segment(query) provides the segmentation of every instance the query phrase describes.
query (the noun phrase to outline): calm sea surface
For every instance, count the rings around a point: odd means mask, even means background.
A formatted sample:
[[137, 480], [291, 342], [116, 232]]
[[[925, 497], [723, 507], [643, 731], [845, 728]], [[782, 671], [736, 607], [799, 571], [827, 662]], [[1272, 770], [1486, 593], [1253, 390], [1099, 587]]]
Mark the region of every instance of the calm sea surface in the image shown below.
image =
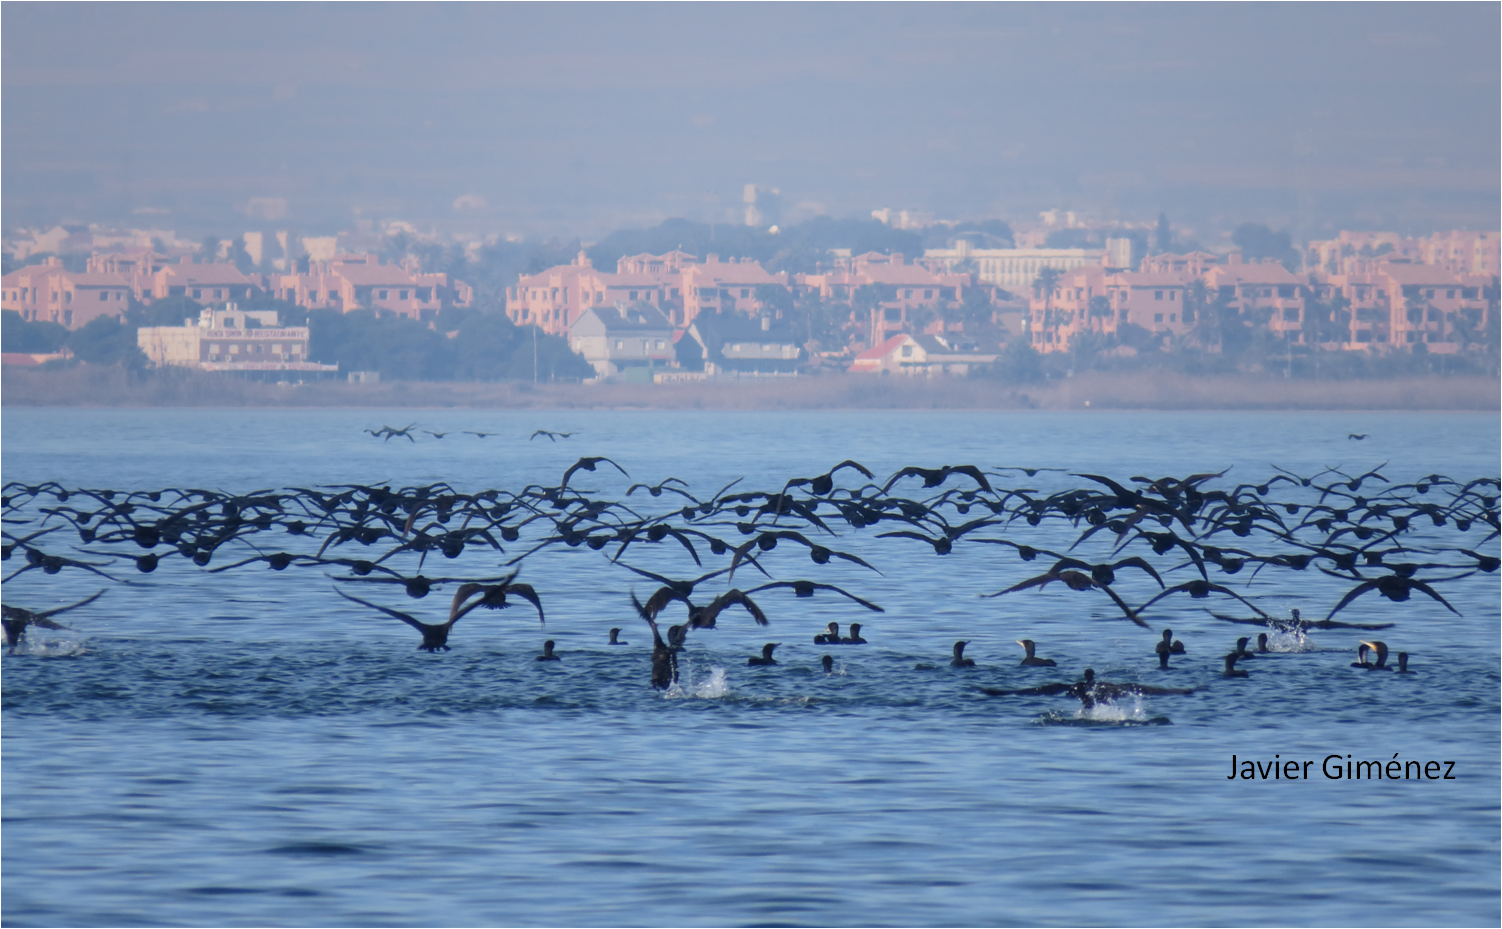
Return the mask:
[[[648, 687], [650, 638], [628, 601], [652, 586], [586, 548], [545, 551], [522, 565], [548, 609], [545, 628], [527, 608], [472, 615], [455, 628], [450, 653], [420, 653], [413, 629], [337, 597], [331, 568], [203, 570], [172, 557], [150, 576], [120, 564], [121, 585], [79, 572], [29, 572], [4, 585], [5, 602], [40, 609], [109, 591], [3, 661], [3, 920], [6, 925], [927, 925], [1136, 924], [1498, 925], [1499, 919], [1499, 582], [1494, 572], [1441, 585], [1460, 617], [1421, 595], [1401, 604], [1366, 595], [1339, 618], [1398, 624], [1380, 633], [1330, 629], [1251, 662], [1249, 679], [1222, 680], [1220, 656], [1253, 628], [1217, 622], [1206, 610], [1247, 615], [1235, 602], [1167, 598], [1152, 611], [1153, 632], [1131, 626], [1099, 594], [1050, 587], [980, 599], [1047, 568], [998, 545], [960, 545], [945, 558], [924, 544], [845, 529], [836, 546], [867, 558], [882, 575], [840, 562], [817, 567], [794, 545], [762, 556], [773, 574], [838, 583], [886, 608], [876, 615], [838, 598], [759, 595], [772, 624], [761, 630], [738, 610], [689, 638], [681, 688], [665, 694]], [[743, 488], [772, 490], [853, 457], [884, 478], [906, 464], [1052, 467], [1122, 478], [1232, 470], [1218, 487], [1334, 467], [1406, 481], [1437, 471], [1463, 480], [1499, 474], [1499, 421], [1493, 414], [1106, 414], [223, 411], [13, 411], [3, 413], [3, 479], [128, 490], [178, 486], [233, 491], [343, 483], [450, 484], [462, 491], [553, 484], [580, 455], [607, 455], [647, 483], [679, 476], [702, 498], [738, 477]], [[987, 697], [977, 690], [1075, 680], [1087, 665], [1107, 679], [1205, 689], [1087, 712], [1066, 697]], [[1268, 570], [1227, 580], [1271, 613], [1323, 617], [1350, 585], [1318, 573]], [[1453, 762], [1454, 780], [1329, 780], [1318, 772], [1328, 756]], [[1374, 635], [1412, 654], [1413, 676], [1350, 669], [1359, 637]], [[1227, 780], [1237, 759], [1313, 761], [1310, 780]], [[698, 574], [681, 550], [656, 545], [622, 560], [683, 578]], [[436, 620], [447, 599], [363, 588], [365, 598]], [[1078, 531], [1017, 522], [1005, 537], [1061, 551]], [[815, 646], [811, 639], [828, 621], [864, 623], [865, 646]], [[1011, 474], [997, 483], [1049, 492], [1086, 483], [1066, 473]], [[505, 557], [472, 550], [440, 571], [461, 576], [496, 575]], [[1165, 625], [1188, 645], [1172, 672], [1159, 672], [1152, 645]], [[361, 430], [413, 422], [451, 436], [382, 442]], [[621, 500], [630, 481], [601, 469], [571, 482]], [[1033, 638], [1058, 668], [1019, 668], [1018, 638]], [[745, 666], [765, 641], [781, 641], [775, 669]], [[1141, 603], [1156, 586], [1131, 576], [1117, 586]], [[950, 645], [961, 638], [976, 668], [950, 668]], [[538, 427], [579, 434], [556, 443], [525, 438]], [[535, 663], [543, 638], [556, 640], [561, 662]], [[646, 512], [671, 507], [638, 493], [627, 501]], [[79, 557], [76, 536], [47, 550]], [[613, 625], [629, 646], [604, 644]], [[255, 554], [245, 545], [214, 564]]]

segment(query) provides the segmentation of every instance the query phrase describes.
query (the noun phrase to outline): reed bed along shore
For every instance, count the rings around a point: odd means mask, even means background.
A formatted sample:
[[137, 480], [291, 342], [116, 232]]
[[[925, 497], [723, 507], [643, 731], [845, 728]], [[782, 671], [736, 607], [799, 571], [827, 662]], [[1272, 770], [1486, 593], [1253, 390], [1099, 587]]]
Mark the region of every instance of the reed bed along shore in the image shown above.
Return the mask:
[[1008, 384], [986, 379], [889, 377], [848, 374], [703, 382], [671, 385], [394, 382], [367, 384], [327, 381], [291, 385], [250, 381], [188, 371], [133, 373], [118, 368], [82, 367], [53, 371], [4, 369], [0, 403], [13, 407], [417, 408], [782, 410], [852, 409], [1109, 410], [1376, 410], [1495, 411], [1502, 409], [1497, 378], [1466, 376], [1320, 381], [1251, 374], [1196, 376], [1168, 372], [1092, 373], [1036, 384]]

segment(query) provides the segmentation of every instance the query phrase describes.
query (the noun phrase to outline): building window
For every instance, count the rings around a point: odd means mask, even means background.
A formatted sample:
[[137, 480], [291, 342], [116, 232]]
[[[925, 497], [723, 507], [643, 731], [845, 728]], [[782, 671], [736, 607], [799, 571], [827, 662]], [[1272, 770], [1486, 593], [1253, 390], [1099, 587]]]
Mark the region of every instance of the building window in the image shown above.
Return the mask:
[[1427, 299], [1434, 299], [1435, 295], [1435, 289], [1428, 289], [1425, 294]]
[[408, 299], [409, 293], [407, 290], [399, 290], [399, 299], [404, 300]]
[[638, 299], [638, 291], [629, 291], [629, 299], [633, 301]]
[[1169, 322], [1172, 323], [1177, 321], [1177, 314], [1172, 312], [1169, 316]]
[[901, 351], [901, 357], [908, 358], [912, 356], [912, 345], [903, 345]]
[[240, 351], [240, 345], [236, 344], [231, 344], [229, 347], [229, 354], [238, 354]]
[[1119, 311], [1119, 320], [1122, 322], [1128, 322], [1128, 310], [1124, 308]]
[[223, 298], [225, 292], [221, 289], [215, 289], [214, 293], [214, 297], [217, 299]]
[[202, 289], [193, 289], [192, 295], [195, 300], [202, 298]]
[[617, 340], [615, 344], [615, 348], [619, 350], [624, 350], [624, 340]]
[[749, 289], [743, 288], [740, 292], [740, 297], [745, 298], [749, 296]]
[[1451, 289], [1446, 291], [1446, 295], [1447, 299], [1454, 299], [1455, 295], [1455, 290]]
[[381, 290], [377, 292], [378, 299], [387, 299], [388, 295], [388, 291], [384, 290]]
[[[1163, 300], [1164, 296], [1164, 292], [1162, 290], [1158, 290], [1154, 292], [1154, 298], [1159, 301]], [[1161, 321], [1161, 316], [1158, 320]]]
[[108, 299], [108, 293], [102, 290], [99, 295], [99, 299], [102, 303]]
[[1163, 313], [1158, 313], [1154, 315], [1154, 322], [1159, 323], [1163, 322]]
[[1261, 292], [1261, 296], [1265, 298], [1270, 298], [1272, 293], [1271, 288], [1264, 288]]
[[298, 344], [295, 343], [290, 346], [290, 354], [294, 355], [298, 355], [302, 353], [302, 347]]
[[1300, 312], [1298, 308], [1293, 307], [1283, 309], [1283, 319], [1286, 321], [1298, 321], [1300, 317]]
[[930, 289], [924, 290], [924, 299], [931, 299], [933, 295], [933, 291]]

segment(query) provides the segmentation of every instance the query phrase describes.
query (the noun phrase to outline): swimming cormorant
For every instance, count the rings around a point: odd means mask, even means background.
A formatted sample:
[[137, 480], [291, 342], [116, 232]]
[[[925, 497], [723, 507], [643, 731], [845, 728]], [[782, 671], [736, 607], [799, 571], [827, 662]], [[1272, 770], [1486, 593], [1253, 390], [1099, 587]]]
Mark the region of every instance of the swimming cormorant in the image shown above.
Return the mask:
[[1375, 640], [1368, 642], [1363, 641], [1362, 644], [1370, 648], [1376, 655], [1376, 662], [1367, 666], [1365, 670], [1386, 671], [1392, 671], [1393, 669], [1387, 666], [1386, 663], [1388, 652], [1388, 647], [1385, 642]]
[[771, 666], [777, 664], [776, 660], [772, 657], [774, 649], [781, 643], [767, 643], [763, 645], [761, 657], [750, 657], [747, 662], [748, 666]]
[[1242, 637], [1237, 639], [1234, 653], [1238, 659], [1247, 659], [1255, 657], [1255, 653], [1251, 652], [1247, 647], [1249, 641], [1249, 637]]
[[818, 634], [814, 637], [814, 644], [840, 644], [841, 640], [839, 632], [839, 625], [835, 622], [830, 622], [827, 627], [826, 632]]
[[1244, 670], [1235, 668], [1235, 664], [1242, 656], [1234, 652], [1226, 655], [1224, 659], [1225, 663], [1225, 668], [1222, 676], [1229, 678], [1240, 678], [1249, 677], [1249, 672]]
[[1020, 662], [1020, 666], [1037, 667], [1051, 667], [1056, 666], [1056, 662], [1051, 659], [1035, 657], [1035, 642], [1029, 638], [1025, 640], [1016, 640], [1018, 644], [1025, 648], [1025, 658]]
[[1408, 657], [1408, 653], [1401, 651], [1398, 655], [1398, 668], [1396, 673], [1403, 674], [1413, 674], [1414, 672], [1408, 669], [1407, 665]]
[[553, 640], [546, 640], [544, 643], [544, 651], [542, 655], [536, 656], [535, 661], [557, 661], [562, 660], [554, 652], [554, 646], [555, 644]]
[[1358, 649], [1358, 661], [1351, 663], [1351, 667], [1366, 669], [1371, 667], [1367, 660], [1367, 655], [1370, 649], [1369, 645], [1365, 642], [1361, 642]]
[[617, 627], [609, 629], [609, 638], [608, 645], [626, 645], [630, 643], [619, 640], [618, 636], [621, 631], [621, 629]]
[[1271, 651], [1268, 646], [1268, 633], [1260, 633], [1257, 638], [1257, 653], [1268, 653]]
[[975, 662], [973, 659], [964, 657], [963, 652], [967, 642], [962, 640], [955, 643], [953, 647], [953, 657], [950, 663], [954, 667], [975, 667]]
[[860, 636], [861, 623], [851, 623], [849, 627], [850, 635], [839, 640], [841, 644], [867, 644], [867, 640]]
[[[833, 661], [832, 656], [826, 654], [821, 658], [821, 662], [823, 669], [826, 674], [833, 672]], [[1403, 656], [1399, 656], [1406, 658], [1406, 654]]]

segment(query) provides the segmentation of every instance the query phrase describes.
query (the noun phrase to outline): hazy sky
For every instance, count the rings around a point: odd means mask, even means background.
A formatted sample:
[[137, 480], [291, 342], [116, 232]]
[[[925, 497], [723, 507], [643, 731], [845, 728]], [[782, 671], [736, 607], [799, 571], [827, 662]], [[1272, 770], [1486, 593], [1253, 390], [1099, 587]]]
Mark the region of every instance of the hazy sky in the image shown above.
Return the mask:
[[[349, 226], [355, 216], [399, 217], [440, 228], [591, 235], [672, 216], [725, 221], [738, 206], [743, 183], [779, 187], [792, 215], [861, 215], [883, 206], [959, 218], [1030, 219], [1051, 206], [1145, 221], [1160, 211], [1207, 234], [1252, 219], [1311, 235], [1333, 228], [1496, 228], [1499, 223], [1499, 4], [711, 4], [96, 4], [7, 2], [0, 9], [3, 221], [7, 228], [66, 220], [154, 224], [190, 235], [287, 224], [313, 232]], [[236, 212], [257, 197], [286, 198], [290, 215], [272, 225]]]

